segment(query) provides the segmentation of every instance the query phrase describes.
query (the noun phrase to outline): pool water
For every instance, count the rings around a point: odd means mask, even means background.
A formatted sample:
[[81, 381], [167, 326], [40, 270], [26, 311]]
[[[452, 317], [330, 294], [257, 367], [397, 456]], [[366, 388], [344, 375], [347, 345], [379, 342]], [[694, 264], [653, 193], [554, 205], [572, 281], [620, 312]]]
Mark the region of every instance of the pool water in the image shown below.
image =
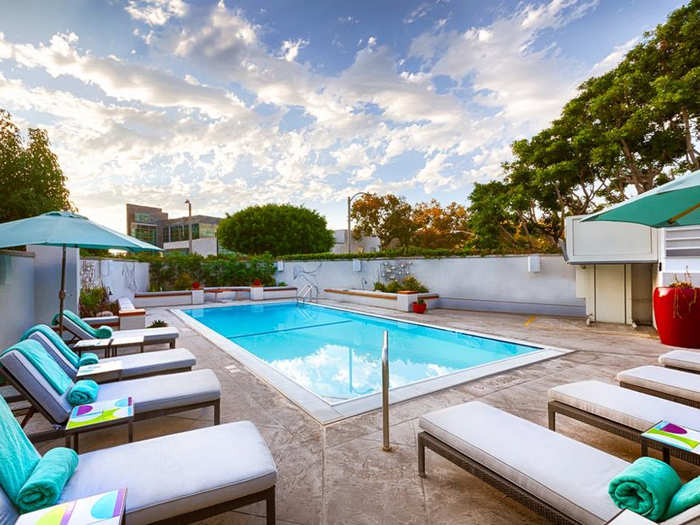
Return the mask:
[[393, 388], [542, 349], [537, 347], [340, 310], [309, 304], [275, 303], [271, 304], [235, 306], [182, 310], [187, 314], [209, 328], [229, 339], [302, 386], [331, 402], [339, 402], [380, 391], [381, 386], [381, 352], [384, 330], [389, 332], [390, 387]]

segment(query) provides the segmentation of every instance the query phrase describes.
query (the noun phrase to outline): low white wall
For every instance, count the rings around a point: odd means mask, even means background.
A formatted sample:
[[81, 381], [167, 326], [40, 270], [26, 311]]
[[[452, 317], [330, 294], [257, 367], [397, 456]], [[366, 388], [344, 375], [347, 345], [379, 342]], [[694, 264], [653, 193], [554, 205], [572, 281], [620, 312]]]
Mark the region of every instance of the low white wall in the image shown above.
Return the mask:
[[575, 270], [558, 255], [541, 255], [541, 271], [537, 273], [528, 273], [528, 255], [512, 256], [456, 257], [434, 259], [414, 258], [362, 260], [358, 271], [353, 271], [353, 260], [305, 261], [283, 261], [283, 269], [276, 272], [275, 279], [300, 288], [309, 283], [318, 286], [321, 296], [325, 298], [324, 288], [338, 288], [373, 289], [374, 282], [380, 280], [382, 261], [407, 264], [409, 273], [425, 284], [431, 292], [440, 294], [440, 306], [449, 308], [541, 314], [585, 316], [585, 304], [575, 293]]
[[108, 288], [111, 300], [116, 300], [122, 297], [133, 299], [135, 293], [149, 290], [149, 264], [145, 262], [130, 261], [121, 259], [89, 258], [82, 257], [81, 262], [81, 286], [86, 287], [104, 286]]
[[[51, 246], [37, 246], [27, 246], [27, 252], [34, 252], [34, 274], [35, 316], [36, 322], [50, 324], [53, 318], [59, 312], [59, 300], [58, 296], [61, 280], [61, 270], [62, 248]], [[79, 272], [79, 249], [70, 247], [66, 251], [65, 293], [64, 308], [77, 313], [79, 300], [79, 285], [80, 281]]]
[[0, 250], [0, 313], [3, 327], [0, 331], [0, 352], [19, 340], [19, 338], [26, 329], [35, 322], [34, 269], [34, 257], [32, 253]]

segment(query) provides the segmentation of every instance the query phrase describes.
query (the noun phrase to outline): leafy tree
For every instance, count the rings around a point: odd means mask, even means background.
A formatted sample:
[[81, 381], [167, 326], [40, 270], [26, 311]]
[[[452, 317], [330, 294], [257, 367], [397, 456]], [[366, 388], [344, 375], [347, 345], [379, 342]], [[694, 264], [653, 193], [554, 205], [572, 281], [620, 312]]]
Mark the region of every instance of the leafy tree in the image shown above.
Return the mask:
[[696, 146], [700, 139], [700, 98], [697, 94], [700, 87], [700, 0], [692, 0], [688, 5], [673, 12], [665, 23], [646, 35], [644, 40], [629, 52], [615, 69], [599, 77], [589, 79], [580, 86], [577, 95], [565, 105], [559, 118], [548, 127], [529, 139], [514, 141], [512, 148], [514, 160], [504, 164], [502, 181], [477, 185], [470, 197], [469, 224], [475, 235], [469, 244], [474, 248], [507, 250], [543, 246], [551, 249], [564, 234], [565, 216], [591, 213], [606, 204], [622, 201], [633, 193], [642, 193], [671, 179], [675, 174], [700, 167], [700, 158]]
[[419, 203], [413, 207], [412, 220], [416, 227], [411, 243], [414, 246], [425, 248], [452, 248], [463, 246], [469, 234], [467, 208], [454, 202], [443, 208], [438, 201], [434, 199], [427, 203]]
[[397, 243], [401, 246], [408, 246], [418, 227], [412, 219], [412, 207], [404, 198], [391, 194], [382, 196], [375, 194], [364, 194], [353, 203], [350, 218], [356, 222], [353, 234], [357, 240], [362, 236], [374, 236], [378, 238], [382, 249], [389, 248], [393, 243]]
[[315, 211], [302, 207], [287, 205], [268, 204], [261, 206], [251, 206], [226, 217], [218, 225], [217, 236], [223, 247], [238, 252], [248, 254], [258, 254], [269, 253], [276, 256], [297, 253], [313, 253], [329, 251], [334, 242], [333, 233], [327, 229], [326, 219]]
[[25, 145], [18, 127], [12, 121], [11, 116], [6, 110], [0, 110], [0, 185], [3, 189], [3, 198], [0, 204], [0, 223], [29, 217], [55, 210], [73, 210], [69, 197], [69, 192], [65, 185], [66, 179], [59, 165], [56, 155], [51, 151], [47, 131], [39, 129], [29, 129], [27, 145]]

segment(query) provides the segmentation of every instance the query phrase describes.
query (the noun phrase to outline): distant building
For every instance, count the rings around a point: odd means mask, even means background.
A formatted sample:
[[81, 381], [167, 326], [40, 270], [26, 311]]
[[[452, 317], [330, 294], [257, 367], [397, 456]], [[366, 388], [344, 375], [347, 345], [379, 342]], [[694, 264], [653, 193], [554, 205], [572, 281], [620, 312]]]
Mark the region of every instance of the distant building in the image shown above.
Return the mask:
[[[363, 237], [359, 240], [351, 239], [351, 253], [376, 252], [380, 250], [380, 240], [376, 237]], [[347, 229], [341, 229], [339, 230], [334, 230], [334, 244], [331, 249], [331, 253], [347, 253]]]
[[[127, 225], [127, 234], [160, 247], [166, 251], [180, 251], [187, 253], [189, 249], [189, 226], [188, 217], [183, 217], [170, 219], [167, 213], [160, 208], [126, 203]], [[215, 255], [225, 250], [219, 247], [216, 237], [216, 230], [221, 218], [202, 215], [193, 215], [191, 219], [192, 235], [192, 251], [201, 255]]]

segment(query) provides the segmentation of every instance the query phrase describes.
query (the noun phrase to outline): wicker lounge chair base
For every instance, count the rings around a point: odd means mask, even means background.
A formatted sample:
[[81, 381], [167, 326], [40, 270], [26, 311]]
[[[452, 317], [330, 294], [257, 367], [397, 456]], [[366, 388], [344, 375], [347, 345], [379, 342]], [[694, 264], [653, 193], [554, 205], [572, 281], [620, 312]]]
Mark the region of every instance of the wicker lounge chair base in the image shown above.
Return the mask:
[[180, 516], [155, 522], [151, 525], [183, 525], [193, 523], [261, 501], [266, 501], [266, 525], [275, 525], [276, 521], [275, 490], [274, 486], [266, 490], [230, 501], [199, 510]]
[[[550, 430], [556, 431], [556, 415], [560, 414], [590, 425], [613, 434], [641, 444], [641, 431], [622, 424], [612, 421], [608, 419], [557, 401], [549, 401], [548, 406], [548, 425]], [[673, 447], [670, 452], [672, 456], [696, 465], [700, 465], [700, 456]], [[658, 450], [662, 450], [662, 445], [654, 442], [649, 445]]]
[[535, 496], [481, 464], [468, 457], [449, 445], [425, 432], [420, 432], [417, 437], [418, 443], [418, 468], [420, 477], [426, 477], [425, 466], [425, 449], [427, 448], [497, 489], [507, 496], [517, 501], [529, 509], [539, 514], [552, 523], [566, 525], [576, 525], [580, 522], [571, 519]]

